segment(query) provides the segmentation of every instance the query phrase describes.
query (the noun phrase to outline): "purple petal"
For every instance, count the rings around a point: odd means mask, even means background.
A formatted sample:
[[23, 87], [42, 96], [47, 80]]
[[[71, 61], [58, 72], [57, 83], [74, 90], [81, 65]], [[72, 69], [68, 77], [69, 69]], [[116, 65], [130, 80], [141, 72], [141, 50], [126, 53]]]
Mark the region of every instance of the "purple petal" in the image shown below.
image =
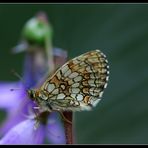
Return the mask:
[[48, 124], [46, 132], [47, 137], [50, 143], [55, 144], [65, 144], [66, 142], [66, 140], [63, 126], [59, 119], [58, 113], [53, 112], [53, 114], [52, 112], [49, 118], [48, 123]]
[[7, 114], [6, 120], [3, 122], [0, 128], [0, 135], [4, 135], [6, 133], [14, 126], [20, 122], [24, 120], [25, 120], [27, 115], [31, 115], [30, 114], [29, 110], [32, 109], [33, 112], [33, 106], [34, 106], [33, 102], [30, 101], [29, 98], [28, 98], [24, 96], [21, 97], [23, 97], [21, 102], [19, 104], [18, 102], [16, 103], [18, 107], [10, 109], [9, 110]]
[[45, 132], [44, 126], [40, 125], [39, 126], [36, 130], [35, 128], [34, 130], [35, 120], [32, 120], [28, 119], [18, 124], [13, 128], [0, 140], [0, 144], [42, 144], [44, 139], [44, 130]]
[[23, 120], [27, 118], [26, 117], [22, 115], [22, 111], [18, 112], [18, 110], [16, 109], [12, 111], [11, 111], [7, 114], [7, 118], [6, 119], [2, 124], [0, 128], [0, 135], [4, 135], [6, 133], [14, 126]]
[[[0, 108], [2, 109], [6, 109], [15, 108], [13, 107], [17, 108], [17, 106], [21, 100], [22, 97], [21, 96], [23, 92], [23, 88], [20, 82], [4, 82], [6, 83], [1, 82], [0, 85]], [[11, 89], [15, 89], [16, 88], [20, 88], [20, 90], [17, 90], [11, 91]]]
[[[22, 82], [1, 82], [0, 85], [0, 90], [1, 94], [0, 101], [0, 107], [1, 109], [5, 109], [7, 112], [7, 117], [5, 121], [1, 124], [0, 131], [0, 135], [1, 135], [5, 134], [8, 130], [21, 121], [25, 119], [26, 119], [22, 114], [23, 112], [22, 105], [24, 105], [26, 99], [25, 96], [25, 92], [23, 87], [21, 83]], [[9, 91], [11, 90], [9, 89], [16, 89], [14, 88], [19, 88], [20, 90]]]
[[63, 58], [67, 58], [67, 51], [63, 50], [65, 49], [55, 47], [54, 49], [53, 47], [53, 52], [54, 56], [63, 57]]
[[56, 69], [60, 67], [62, 66], [60, 65], [63, 65], [67, 60], [67, 52], [64, 50], [60, 48], [54, 48], [53, 52], [54, 54], [54, 61], [56, 68]]

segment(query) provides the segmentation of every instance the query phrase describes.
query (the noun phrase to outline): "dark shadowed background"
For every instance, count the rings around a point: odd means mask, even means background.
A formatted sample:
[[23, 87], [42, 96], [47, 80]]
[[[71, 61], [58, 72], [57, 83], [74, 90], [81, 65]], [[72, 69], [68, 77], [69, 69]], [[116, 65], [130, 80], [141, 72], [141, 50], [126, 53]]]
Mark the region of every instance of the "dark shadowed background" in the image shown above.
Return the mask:
[[99, 48], [103, 52], [107, 55], [110, 67], [110, 77], [107, 89], [105, 91], [102, 100], [93, 111], [87, 112], [75, 112], [75, 129], [76, 143], [81, 144], [143, 144], [148, 143], [148, 83], [148, 8], [148, 4], [45, 4], [12, 4], [7, 5], [1, 4], [0, 9], [0, 81], [17, 81], [18, 79], [9, 72], [13, 67], [17, 72], [21, 74], [23, 68], [24, 52], [13, 56], [10, 51], [11, 48], [16, 45], [20, 38], [20, 33], [27, 20], [34, 16], [37, 12], [41, 10], [46, 12], [54, 30], [54, 45], [66, 49], [69, 55], [69, 59], [79, 55], [87, 51]]

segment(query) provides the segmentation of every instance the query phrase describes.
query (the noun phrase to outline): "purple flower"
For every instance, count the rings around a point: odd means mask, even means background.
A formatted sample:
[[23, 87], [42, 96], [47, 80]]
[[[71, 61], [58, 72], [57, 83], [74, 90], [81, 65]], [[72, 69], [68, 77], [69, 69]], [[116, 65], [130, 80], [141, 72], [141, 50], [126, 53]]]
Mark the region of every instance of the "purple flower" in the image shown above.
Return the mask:
[[[62, 123], [60, 121], [58, 113], [52, 112], [54, 113], [48, 113], [48, 116], [44, 118], [48, 121], [46, 122], [42, 122], [42, 120], [38, 120], [34, 118], [36, 116], [32, 114], [30, 114], [30, 109], [37, 105], [35, 104], [30, 100], [26, 94], [26, 85], [28, 89], [29, 88], [36, 86], [38, 81], [42, 78], [45, 73], [47, 69], [47, 65], [44, 65], [46, 62], [42, 60], [43, 57], [39, 55], [36, 51], [34, 55], [26, 54], [24, 68], [24, 72], [23, 79], [25, 83], [25, 88], [21, 81], [17, 82], [1, 82], [0, 85], [1, 96], [0, 103], [0, 109], [2, 109], [6, 111], [7, 115], [6, 119], [2, 124], [0, 128], [0, 134], [2, 137], [0, 141], [0, 144], [40, 144], [45, 142], [45, 137], [48, 144], [48, 142], [49, 142], [53, 144], [65, 144], [65, 135]], [[58, 48], [54, 48], [54, 63], [56, 64], [56, 68], [65, 63], [67, 57], [67, 53], [64, 51]], [[21, 90], [10, 91], [10, 89], [16, 89], [14, 88], [18, 88]], [[39, 123], [37, 128], [35, 129], [36, 122], [38, 122]], [[36, 61], [35, 59], [37, 55], [38, 57]], [[28, 117], [25, 116], [30, 116]]]
[[32, 120], [29, 119], [25, 120], [21, 122], [14, 127], [0, 140], [0, 144], [38, 144], [43, 143], [44, 136], [43, 132], [45, 131], [44, 126], [40, 125], [40, 127], [39, 127], [35, 130], [33, 127], [35, 123], [35, 120]]
[[61, 129], [63, 129], [61, 123], [55, 120], [55, 113], [51, 113], [52, 115], [48, 121], [47, 125], [41, 124], [39, 124], [37, 128], [35, 128], [36, 122], [36, 120], [32, 119], [27, 119], [22, 121], [11, 129], [0, 141], [0, 144], [40, 144], [44, 142], [45, 137], [52, 143], [60, 144], [64, 144], [65, 142], [64, 130]]

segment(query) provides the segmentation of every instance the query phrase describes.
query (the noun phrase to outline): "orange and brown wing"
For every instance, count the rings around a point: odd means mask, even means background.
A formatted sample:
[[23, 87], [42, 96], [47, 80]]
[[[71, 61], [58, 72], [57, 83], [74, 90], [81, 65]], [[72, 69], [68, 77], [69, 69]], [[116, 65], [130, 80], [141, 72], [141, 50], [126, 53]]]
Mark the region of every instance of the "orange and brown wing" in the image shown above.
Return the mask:
[[50, 103], [52, 99], [52, 103], [54, 107], [55, 104], [55, 108], [66, 110], [78, 111], [83, 110], [89, 110], [99, 102], [102, 96], [104, 89], [107, 85], [107, 83], [109, 76], [109, 69], [108, 62], [105, 55], [99, 50], [94, 50], [81, 55], [71, 60], [66, 63], [59, 69], [56, 72], [52, 77], [48, 78], [41, 88], [42, 90], [46, 91], [49, 95]]

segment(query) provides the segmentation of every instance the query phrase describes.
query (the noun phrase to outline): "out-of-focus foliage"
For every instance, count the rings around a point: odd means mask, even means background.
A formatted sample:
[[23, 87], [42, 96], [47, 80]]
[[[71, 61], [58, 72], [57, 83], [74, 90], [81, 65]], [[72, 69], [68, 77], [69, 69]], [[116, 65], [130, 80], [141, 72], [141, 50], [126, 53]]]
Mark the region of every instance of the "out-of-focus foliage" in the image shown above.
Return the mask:
[[108, 86], [104, 93], [102, 100], [94, 110], [90, 112], [79, 112], [75, 113], [75, 127], [76, 143], [91, 144], [114, 144], [148, 143], [148, 99], [147, 91], [148, 93], [148, 36], [148, 5], [140, 4], [67, 4], [59, 5], [61, 4], [32, 5], [34, 4], [26, 5], [22, 4], [12, 5], [4, 5], [0, 5], [0, 19], [1, 17], [0, 30], [1, 34], [0, 39], [0, 50], [1, 48], [0, 61], [1, 72], [0, 74], [1, 80], [17, 80], [9, 73], [10, 69], [15, 68], [20, 74], [23, 61], [23, 54], [12, 56], [10, 52], [11, 47], [15, 45], [20, 35], [23, 24], [38, 11], [42, 10], [46, 12], [53, 27], [54, 33], [54, 45], [68, 50], [69, 54], [69, 58], [79, 55], [84, 52], [98, 48], [102, 50], [107, 56], [110, 66], [110, 77]]

